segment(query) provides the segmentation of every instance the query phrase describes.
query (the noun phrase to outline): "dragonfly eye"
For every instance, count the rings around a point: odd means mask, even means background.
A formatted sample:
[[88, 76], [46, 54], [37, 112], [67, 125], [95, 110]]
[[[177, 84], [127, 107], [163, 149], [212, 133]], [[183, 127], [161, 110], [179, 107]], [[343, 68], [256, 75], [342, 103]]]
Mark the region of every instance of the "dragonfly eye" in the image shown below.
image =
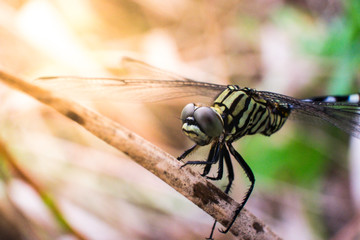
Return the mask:
[[206, 134], [210, 137], [216, 137], [220, 136], [223, 130], [223, 122], [220, 116], [212, 108], [208, 107], [198, 107], [194, 113], [194, 118], [200, 127], [204, 132]]
[[192, 117], [194, 115], [195, 107], [194, 103], [190, 103], [186, 105], [183, 109], [181, 113], [181, 119], [184, 123], [184, 121], [186, 118], [191, 116]]

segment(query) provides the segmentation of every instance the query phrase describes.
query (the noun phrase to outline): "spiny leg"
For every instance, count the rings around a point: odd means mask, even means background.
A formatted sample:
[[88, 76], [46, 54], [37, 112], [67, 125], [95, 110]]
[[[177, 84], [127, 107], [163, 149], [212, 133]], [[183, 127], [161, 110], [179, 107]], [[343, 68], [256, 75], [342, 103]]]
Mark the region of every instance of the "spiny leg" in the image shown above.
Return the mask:
[[[217, 144], [218, 143], [214, 143], [211, 148], [209, 152], [207, 162], [212, 162], [215, 160], [213, 160]], [[203, 174], [202, 172], [201, 176], [205, 176], [210, 172], [212, 165], [213, 164], [208, 164], [204, 167]]]
[[202, 174], [200, 175], [202, 176], [206, 176], [210, 171], [212, 167], [212, 164], [209, 164], [205, 166]]
[[[212, 177], [206, 176], [206, 178], [210, 180], [217, 181], [221, 179], [222, 179], [224, 169], [223, 166], [224, 165], [223, 162], [223, 158], [224, 154], [223, 151], [225, 148], [223, 144], [220, 147], [220, 154], [218, 158], [219, 163], [218, 168], [218, 173], [216, 177]], [[204, 176], [208, 174], [208, 171], [205, 175], [201, 175]], [[204, 172], [205, 174], [205, 170], [204, 168]], [[206, 167], [209, 166], [208, 164]], [[211, 164], [210, 166], [212, 166]]]
[[234, 172], [233, 167], [229, 153], [227, 149], [225, 147], [223, 150], [223, 155], [225, 159], [225, 161], [228, 171], [228, 181], [229, 181], [227, 186], [224, 192], [227, 194], [228, 194], [231, 188], [232, 184], [234, 180]]
[[[208, 155], [207, 161], [191, 161], [187, 162], [183, 165], [180, 167], [183, 167], [188, 164], [206, 164], [206, 165], [202, 174], [202, 176], [206, 176], [210, 171], [213, 164], [220, 160], [218, 174], [219, 180], [222, 176], [223, 168], [223, 158], [222, 153], [224, 146], [224, 144], [219, 142], [215, 142], [211, 147], [211, 148]], [[193, 147], [185, 151], [181, 156], [176, 159], [180, 160], [183, 159], [194, 150], [197, 146], [198, 145], [194, 145]], [[216, 225], [216, 221], [215, 221], [212, 228], [210, 236], [210, 237], [207, 239], [212, 240], [212, 236]]]
[[179, 160], [179, 161], [185, 158], [199, 146], [196, 144], [194, 145], [183, 153], [183, 154], [178, 157], [177, 156], [177, 160]]
[[[225, 162], [226, 162], [229, 173], [229, 183], [225, 191], [226, 195], [227, 194], [231, 186], [234, 176], [232, 164], [229, 169], [228, 162], [229, 160], [231, 165], [231, 161], [228, 151], [224, 145], [223, 144], [221, 150], [220, 154], [219, 163], [218, 176], [213, 178], [209, 177], [207, 177], [208, 179], [215, 180], [219, 180], [222, 178], [223, 174], [223, 165], [224, 159], [223, 159], [225, 156]], [[213, 240], [213, 238], [212, 238], [215, 228], [217, 221], [215, 220], [213, 225], [211, 231], [209, 238], [206, 239], [208, 240]]]
[[[225, 158], [225, 162], [227, 166], [228, 170], [229, 176], [228, 175], [229, 182], [224, 192], [227, 194], [230, 191], [232, 183], [234, 179], [234, 174], [233, 167], [231, 161], [230, 155], [223, 142], [215, 142], [210, 149], [208, 157], [206, 161], [189, 161], [185, 163], [182, 167], [189, 165], [194, 165], [201, 164], [206, 165], [203, 172], [202, 176], [206, 176], [210, 172], [212, 165], [217, 163], [220, 160], [219, 164], [218, 175], [215, 177], [207, 177], [207, 179], [214, 180], [219, 180], [222, 178], [224, 169], [223, 166], [224, 156]], [[185, 151], [178, 159], [179, 160], [183, 159], [194, 150], [195, 150], [198, 145], [194, 145], [193, 147]], [[211, 230], [210, 236], [206, 239], [212, 240], [212, 238], [217, 221], [215, 220]], [[229, 228], [225, 230], [224, 234], [229, 230], [236, 218], [238, 214], [237, 212]], [[239, 211], [240, 213], [241, 207]]]
[[217, 223], [217, 221], [215, 220], [211, 230], [211, 233], [208, 239], [207, 237], [206, 240], [213, 240], [213, 235], [215, 228], [215, 227]]
[[247, 192], [243, 200], [240, 205], [240, 206], [235, 212], [234, 216], [232, 220], [228, 226], [225, 230], [220, 230], [220, 232], [225, 233], [227, 233], [230, 229], [235, 221], [238, 215], [242, 209], [245, 205], [251, 194], [253, 190], [255, 182], [255, 178], [253, 173], [251, 169], [242, 157], [234, 148], [229, 141], [227, 144], [229, 149], [231, 153], [237, 161], [241, 166], [245, 172], [251, 183], [250, 187]]
[[215, 142], [212, 146], [210, 152], [206, 161], [189, 161], [187, 162], [183, 165], [181, 166], [183, 167], [187, 165], [211, 165], [217, 163], [218, 159], [219, 161], [220, 150], [221, 144], [218, 143], [220, 142]]

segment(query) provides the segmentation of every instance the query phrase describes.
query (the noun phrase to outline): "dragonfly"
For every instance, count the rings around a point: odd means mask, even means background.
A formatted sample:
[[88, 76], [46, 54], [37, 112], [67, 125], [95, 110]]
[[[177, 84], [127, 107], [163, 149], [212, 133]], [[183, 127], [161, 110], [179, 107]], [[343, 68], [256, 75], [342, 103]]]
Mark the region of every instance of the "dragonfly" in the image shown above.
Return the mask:
[[[63, 76], [37, 78], [36, 82], [43, 86], [77, 99], [128, 101], [153, 102], [199, 95], [214, 99], [212, 105], [207, 105], [195, 103], [189, 103], [183, 109], [180, 115], [183, 133], [195, 143], [195, 144], [176, 159], [183, 160], [191, 153], [203, 146], [210, 145], [210, 149], [206, 160], [200, 161], [188, 161], [182, 166], [191, 165], [204, 165], [202, 176], [215, 181], [223, 179], [225, 165], [228, 174], [226, 187], [224, 193], [229, 194], [235, 176], [231, 156], [241, 166], [250, 182], [250, 186], [246, 192], [242, 201], [234, 213], [231, 221], [225, 229], [219, 229], [223, 233], [228, 233], [239, 214], [247, 202], [254, 188], [255, 182], [255, 177], [252, 170], [238, 151], [234, 148], [233, 143], [239, 139], [247, 135], [261, 134], [266, 136], [270, 136], [282, 128], [285, 122], [290, 118], [327, 123], [336, 127], [355, 137], [360, 138], [360, 93], [343, 96], [323, 96], [300, 99], [272, 92], [255, 90], [251, 88], [234, 85], [225, 85], [196, 81], [152, 66], [144, 62], [130, 58], [123, 58], [122, 66], [128, 72], [140, 77], [102, 78]], [[212, 167], [218, 165], [217, 176], [209, 176]], [[215, 220], [208, 239], [213, 239], [213, 234], [217, 221]]]

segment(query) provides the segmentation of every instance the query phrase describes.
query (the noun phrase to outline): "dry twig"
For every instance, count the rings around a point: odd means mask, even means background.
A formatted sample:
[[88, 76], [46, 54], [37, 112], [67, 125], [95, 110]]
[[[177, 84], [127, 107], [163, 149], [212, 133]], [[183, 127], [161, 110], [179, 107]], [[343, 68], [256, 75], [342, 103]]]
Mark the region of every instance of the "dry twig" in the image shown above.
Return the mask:
[[[172, 156], [115, 122], [76, 103], [60, 97], [54, 93], [31, 84], [23, 80], [0, 71], [0, 78], [3, 82], [12, 87], [24, 92], [56, 110], [79, 124], [93, 134], [104, 141], [126, 154], [139, 164], [161, 179], [213, 217], [224, 226], [228, 224], [239, 204], [207, 180], [187, 167], [181, 168], [181, 163]], [[243, 209], [241, 213], [233, 225], [230, 231], [240, 239], [280, 239], [263, 223], [247, 210]]]

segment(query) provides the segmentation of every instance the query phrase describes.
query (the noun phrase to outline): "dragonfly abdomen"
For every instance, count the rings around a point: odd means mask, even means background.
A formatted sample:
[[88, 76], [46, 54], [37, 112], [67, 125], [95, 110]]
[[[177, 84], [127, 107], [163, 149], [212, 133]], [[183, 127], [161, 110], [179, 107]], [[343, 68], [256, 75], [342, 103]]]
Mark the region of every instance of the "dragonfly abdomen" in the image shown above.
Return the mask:
[[304, 99], [301, 101], [310, 102], [315, 102], [334, 103], [341, 102], [355, 104], [360, 102], [360, 94], [358, 93], [355, 94], [348, 95], [338, 96], [340, 95], [332, 96], [323, 96]]
[[230, 85], [214, 100], [213, 108], [223, 117], [224, 123], [224, 128], [226, 136], [226, 141], [234, 141], [245, 135], [250, 135], [258, 133], [268, 136], [279, 130], [285, 122], [290, 112], [290, 108], [285, 106], [285, 107], [273, 101], [268, 101], [262, 98], [258, 98], [254, 89], [246, 88], [239, 88], [241, 87]]

